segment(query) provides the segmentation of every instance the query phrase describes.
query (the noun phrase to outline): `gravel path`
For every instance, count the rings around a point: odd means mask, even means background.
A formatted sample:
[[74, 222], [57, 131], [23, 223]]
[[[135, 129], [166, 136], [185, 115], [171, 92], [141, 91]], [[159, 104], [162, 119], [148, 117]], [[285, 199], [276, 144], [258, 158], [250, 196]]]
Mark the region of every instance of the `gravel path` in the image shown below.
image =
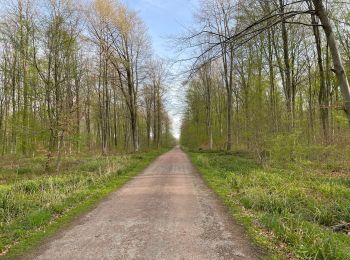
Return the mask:
[[252, 246], [241, 227], [233, 222], [225, 207], [221, 204], [213, 193], [204, 183], [185, 154], [179, 148], [175, 148], [169, 152], [161, 156], [142, 173], [133, 179], [98, 205], [94, 210], [82, 217], [65, 230], [48, 241], [37, 250], [24, 259], [141, 259], [261, 259], [261, 253]]

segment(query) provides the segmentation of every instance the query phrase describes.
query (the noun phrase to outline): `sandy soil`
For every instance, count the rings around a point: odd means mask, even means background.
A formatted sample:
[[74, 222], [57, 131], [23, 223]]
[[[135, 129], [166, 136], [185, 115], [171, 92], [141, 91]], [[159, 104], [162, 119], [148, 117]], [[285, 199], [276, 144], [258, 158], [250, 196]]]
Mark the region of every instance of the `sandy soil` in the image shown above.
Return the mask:
[[261, 259], [262, 255], [248, 240], [241, 226], [235, 224], [226, 209], [213, 193], [205, 184], [185, 154], [178, 147], [161, 156], [144, 171], [102, 202], [93, 210], [73, 223], [72, 225], [44, 243], [37, 251], [23, 258], [27, 259], [153, 259]]

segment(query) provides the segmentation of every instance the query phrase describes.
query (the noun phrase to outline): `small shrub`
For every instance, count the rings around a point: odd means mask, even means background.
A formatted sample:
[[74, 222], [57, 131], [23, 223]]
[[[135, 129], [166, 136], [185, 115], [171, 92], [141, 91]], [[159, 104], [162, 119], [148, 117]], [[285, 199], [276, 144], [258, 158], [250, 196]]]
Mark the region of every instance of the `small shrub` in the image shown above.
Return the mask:
[[29, 214], [26, 218], [24, 222], [24, 228], [26, 229], [30, 229], [39, 227], [46, 224], [50, 221], [52, 215], [50, 211], [46, 209], [39, 209]]
[[298, 140], [300, 137], [300, 133], [298, 132], [293, 132], [295, 133], [282, 134], [278, 135], [274, 138], [272, 139], [269, 152], [272, 162], [284, 165], [289, 165], [290, 163], [294, 163], [298, 161], [300, 158], [301, 153], [300, 155], [301, 150], [300, 145]]
[[91, 161], [89, 161], [81, 165], [80, 168], [81, 171], [94, 172], [98, 172], [100, 170], [101, 166], [101, 162], [93, 160]]
[[22, 175], [27, 174], [31, 174], [33, 172], [32, 168], [26, 167], [19, 167], [21, 168], [17, 168], [17, 174]]

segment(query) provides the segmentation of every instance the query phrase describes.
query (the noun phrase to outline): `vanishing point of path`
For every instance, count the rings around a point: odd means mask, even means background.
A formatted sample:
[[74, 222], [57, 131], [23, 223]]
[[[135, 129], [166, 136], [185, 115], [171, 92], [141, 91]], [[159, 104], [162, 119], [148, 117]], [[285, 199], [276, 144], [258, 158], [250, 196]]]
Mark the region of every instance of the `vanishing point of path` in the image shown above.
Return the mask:
[[79, 219], [70, 227], [48, 241], [31, 256], [26, 256], [27, 259], [138, 259], [261, 259], [261, 254], [250, 243], [241, 227], [233, 222], [229, 214], [213, 193], [205, 184], [185, 154], [178, 147], [161, 156], [143, 172], [110, 196], [89, 213]]

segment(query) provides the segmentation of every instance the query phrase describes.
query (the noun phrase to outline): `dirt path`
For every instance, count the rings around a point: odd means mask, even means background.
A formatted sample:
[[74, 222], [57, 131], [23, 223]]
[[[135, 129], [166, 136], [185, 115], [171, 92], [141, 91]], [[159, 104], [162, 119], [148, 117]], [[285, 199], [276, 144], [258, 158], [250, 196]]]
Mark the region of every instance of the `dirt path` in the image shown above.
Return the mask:
[[241, 227], [232, 222], [231, 218], [214, 194], [206, 186], [191, 164], [186, 155], [180, 149], [176, 148], [161, 156], [142, 173], [133, 179], [69, 228], [46, 243], [34, 254], [25, 259], [202, 259], [260, 259], [260, 253], [250, 244]]

